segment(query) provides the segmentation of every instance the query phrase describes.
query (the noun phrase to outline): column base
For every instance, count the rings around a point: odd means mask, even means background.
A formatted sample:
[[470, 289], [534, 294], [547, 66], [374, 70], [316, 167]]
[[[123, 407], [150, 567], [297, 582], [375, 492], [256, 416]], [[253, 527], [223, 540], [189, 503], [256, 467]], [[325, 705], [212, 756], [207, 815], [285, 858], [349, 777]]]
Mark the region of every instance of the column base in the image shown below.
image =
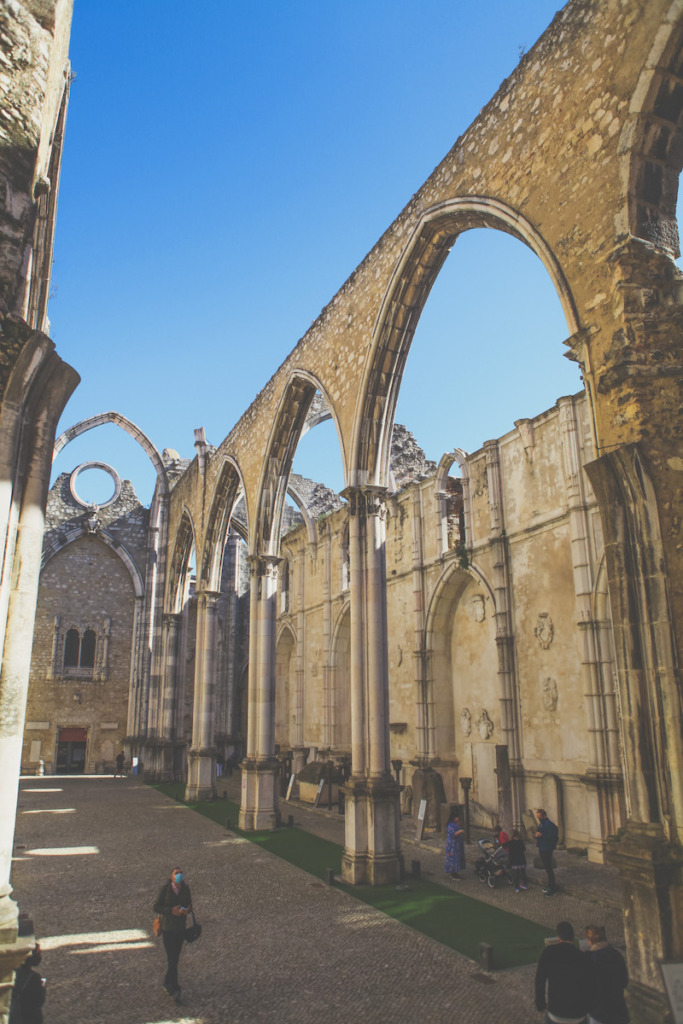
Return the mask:
[[391, 776], [387, 775], [376, 779], [353, 778], [342, 788], [345, 795], [345, 848], [342, 860], [342, 878], [347, 884], [376, 886], [399, 883], [401, 877], [403, 860], [400, 847], [400, 787]]
[[186, 801], [192, 802], [204, 800], [211, 800], [216, 798], [216, 748], [204, 748], [202, 749], [191, 749], [188, 753], [188, 779], [185, 794]]
[[640, 1024], [661, 1024], [667, 1004], [659, 963], [663, 961], [683, 959], [683, 936], [680, 910], [683, 905], [683, 849], [667, 840], [660, 825], [629, 821], [617, 841], [608, 845], [606, 860], [618, 867], [622, 885], [626, 942], [631, 983], [628, 990], [633, 1019]]
[[245, 760], [242, 765], [242, 794], [239, 818], [239, 826], [242, 831], [274, 830], [280, 825], [279, 796], [279, 762], [274, 757], [260, 760]]

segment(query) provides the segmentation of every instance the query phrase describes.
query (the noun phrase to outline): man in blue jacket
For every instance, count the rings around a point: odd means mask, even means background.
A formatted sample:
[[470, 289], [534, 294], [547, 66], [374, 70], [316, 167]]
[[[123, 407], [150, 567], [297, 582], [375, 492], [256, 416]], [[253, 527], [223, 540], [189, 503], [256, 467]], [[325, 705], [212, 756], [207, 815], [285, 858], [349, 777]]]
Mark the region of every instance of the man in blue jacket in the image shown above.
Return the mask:
[[553, 869], [553, 854], [558, 842], [558, 828], [548, 817], [545, 809], [538, 809], [536, 813], [539, 824], [535, 834], [539, 855], [544, 869], [547, 875], [547, 887], [543, 888], [544, 895], [550, 897], [558, 892]]

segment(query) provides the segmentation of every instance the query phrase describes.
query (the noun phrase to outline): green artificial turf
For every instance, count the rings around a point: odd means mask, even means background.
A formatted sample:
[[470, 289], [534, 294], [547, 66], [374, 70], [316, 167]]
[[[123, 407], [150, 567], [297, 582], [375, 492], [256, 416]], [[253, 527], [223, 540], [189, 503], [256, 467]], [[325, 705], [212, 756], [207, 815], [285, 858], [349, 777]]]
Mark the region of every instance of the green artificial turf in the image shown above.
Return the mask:
[[[391, 886], [380, 887], [339, 885], [348, 894], [474, 960], [479, 959], [479, 943], [485, 942], [493, 946], [494, 968], [501, 969], [529, 964], [536, 961], [551, 930], [526, 919], [424, 879], [409, 879], [404, 890]], [[275, 855], [319, 878], [325, 878], [329, 868], [340, 875], [343, 847], [294, 827], [264, 832], [240, 832], [237, 826], [240, 807], [231, 800], [189, 802], [185, 805], [224, 826], [230, 821], [230, 829]], [[168, 783], [154, 787], [165, 795], [175, 798], [184, 795], [184, 785]]]

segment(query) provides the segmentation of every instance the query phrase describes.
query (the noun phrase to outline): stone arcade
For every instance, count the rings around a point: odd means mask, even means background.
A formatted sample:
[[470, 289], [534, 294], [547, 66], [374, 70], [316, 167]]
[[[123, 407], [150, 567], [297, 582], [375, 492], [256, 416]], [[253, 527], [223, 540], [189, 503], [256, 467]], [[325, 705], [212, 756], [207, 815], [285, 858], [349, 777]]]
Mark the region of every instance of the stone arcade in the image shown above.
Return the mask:
[[[288, 356], [223, 442], [212, 449], [198, 430], [192, 464], [158, 451], [126, 418], [112, 413], [75, 426], [61, 441], [110, 419], [137, 437], [157, 468], [157, 487], [149, 514], [124, 487], [109, 507], [88, 511], [63, 479], [51, 497], [24, 759], [60, 757], [58, 725], [91, 763], [104, 761], [121, 738], [153, 779], [186, 772], [189, 796], [210, 796], [215, 788], [216, 754], [244, 744], [242, 828], [269, 828], [279, 821], [277, 744], [302, 765], [307, 747], [352, 760], [346, 795], [345, 877], [352, 882], [393, 882], [399, 873], [398, 786], [390, 760], [402, 760], [405, 783], [414, 769], [439, 772], [450, 800], [466, 776], [482, 817], [504, 809], [516, 821], [539, 800], [558, 809], [567, 843], [585, 845], [596, 860], [604, 857], [607, 837], [623, 878], [629, 963], [640, 1022], [662, 1020], [661, 959], [683, 959], [681, 852], [683, 821], [680, 661], [683, 626], [681, 507], [681, 296], [675, 204], [681, 163], [683, 3], [666, 0], [570, 1]], [[5, 194], [0, 247], [4, 359], [0, 368], [5, 550], [2, 581], [3, 656], [0, 695], [4, 822], [0, 885], [0, 952], [6, 985], [23, 954], [9, 882], [16, 787], [24, 725], [50, 455], [57, 420], [77, 378], [54, 354], [45, 314], [62, 130], [68, 92], [68, 2], [15, 4], [2, 15], [13, 116], [0, 159]], [[420, 313], [449, 250], [463, 231], [482, 226], [509, 232], [538, 254], [555, 286], [567, 320], [567, 353], [580, 364], [586, 388], [471, 455], [455, 450], [434, 466], [402, 475], [393, 419], [403, 366]], [[313, 504], [314, 488], [289, 476], [301, 432], [324, 415], [335, 420], [347, 485], [337, 509]], [[97, 561], [126, 599], [101, 613], [59, 599], [61, 572], [88, 572]], [[303, 522], [283, 531], [286, 492], [300, 504]], [[95, 689], [111, 679], [111, 707], [95, 706]], [[501, 797], [494, 789], [494, 768], [511, 781]], [[114, 524], [115, 503], [124, 502], [125, 523]], [[30, 51], [32, 76], [15, 57]]]

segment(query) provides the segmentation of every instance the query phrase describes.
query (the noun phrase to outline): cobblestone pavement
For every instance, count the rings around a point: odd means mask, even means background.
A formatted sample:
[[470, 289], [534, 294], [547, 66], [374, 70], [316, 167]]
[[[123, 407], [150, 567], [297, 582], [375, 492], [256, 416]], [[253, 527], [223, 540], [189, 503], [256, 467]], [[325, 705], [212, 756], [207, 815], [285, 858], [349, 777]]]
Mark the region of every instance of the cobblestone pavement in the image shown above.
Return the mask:
[[[531, 1002], [534, 966], [488, 974], [466, 958], [323, 883], [133, 779], [51, 777], [22, 780], [17, 822], [13, 883], [20, 906], [32, 914], [44, 952], [41, 970], [49, 980], [45, 1024], [214, 1024], [275, 1022], [307, 1024], [412, 1023], [425, 1017], [431, 1024], [487, 1024], [495, 1015], [510, 1024], [528, 1024], [541, 1019]], [[173, 866], [184, 867], [204, 933], [198, 943], [184, 949], [180, 965], [184, 1004], [177, 1008], [161, 989], [166, 960], [159, 942], [150, 937], [153, 897]], [[538, 889], [516, 895], [510, 890], [491, 890], [475, 881], [469, 868], [461, 890], [552, 926], [564, 916], [580, 927], [593, 920], [605, 921], [614, 939], [621, 936], [620, 914], [613, 908], [567, 891], [545, 900]], [[344, 820], [333, 812], [309, 810], [297, 804], [289, 808], [298, 826], [342, 842]], [[413, 846], [406, 834], [405, 860], [420, 859], [423, 873], [451, 887], [458, 884], [442, 876], [442, 852], [435, 840]], [[224, 780], [234, 795], [238, 780]], [[605, 870], [586, 864], [594, 876]]]

